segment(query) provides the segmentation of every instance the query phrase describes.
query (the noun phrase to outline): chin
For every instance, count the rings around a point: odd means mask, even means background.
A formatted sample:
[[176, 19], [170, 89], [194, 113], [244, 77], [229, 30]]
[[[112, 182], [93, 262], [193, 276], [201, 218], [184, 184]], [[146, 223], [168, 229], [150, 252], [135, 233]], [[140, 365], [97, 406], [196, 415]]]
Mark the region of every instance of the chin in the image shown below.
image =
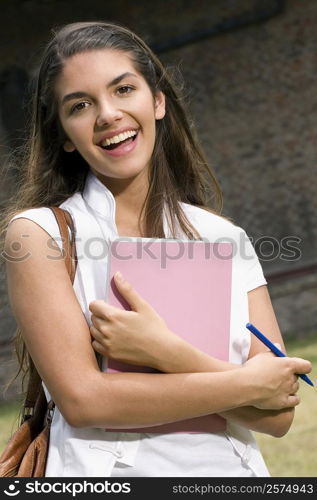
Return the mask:
[[148, 170], [146, 167], [141, 169], [138, 167], [134, 168], [129, 165], [127, 167], [123, 167], [117, 166], [119, 167], [115, 170], [106, 172], [104, 171], [98, 171], [94, 170], [95, 174], [98, 176], [104, 177], [109, 179], [110, 178], [114, 180], [116, 179], [119, 180], [126, 180], [136, 178], [134, 177], [145, 175]]
[[93, 170], [91, 171], [100, 179], [98, 180], [119, 181], [125, 181], [132, 180], [141, 175], [143, 171], [141, 170], [133, 170], [129, 167], [128, 171], [112, 172], [101, 172]]

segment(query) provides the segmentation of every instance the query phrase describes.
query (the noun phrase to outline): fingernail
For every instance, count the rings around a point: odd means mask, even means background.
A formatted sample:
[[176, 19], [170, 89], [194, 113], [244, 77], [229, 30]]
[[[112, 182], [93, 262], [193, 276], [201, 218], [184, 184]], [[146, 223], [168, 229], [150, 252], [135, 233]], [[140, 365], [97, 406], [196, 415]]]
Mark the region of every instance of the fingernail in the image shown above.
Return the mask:
[[115, 275], [117, 280], [119, 281], [123, 281], [123, 277], [121, 273], [119, 271], [115, 273], [117, 274]]

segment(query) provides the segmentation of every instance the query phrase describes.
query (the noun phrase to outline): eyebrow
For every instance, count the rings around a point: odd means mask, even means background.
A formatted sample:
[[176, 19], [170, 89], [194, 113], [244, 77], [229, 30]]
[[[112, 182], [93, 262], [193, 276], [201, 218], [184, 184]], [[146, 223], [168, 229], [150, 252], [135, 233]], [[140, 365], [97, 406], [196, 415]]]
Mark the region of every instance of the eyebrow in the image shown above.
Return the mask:
[[[71, 100], [78, 98], [86, 97], [90, 95], [83, 91], [77, 91], [65, 95], [62, 100], [62, 105]], [[107, 88], [109, 88], [121, 82], [124, 78], [129, 77], [134, 77], [138, 76], [133, 73], [129, 72], [126, 72], [114, 78], [107, 86]]]

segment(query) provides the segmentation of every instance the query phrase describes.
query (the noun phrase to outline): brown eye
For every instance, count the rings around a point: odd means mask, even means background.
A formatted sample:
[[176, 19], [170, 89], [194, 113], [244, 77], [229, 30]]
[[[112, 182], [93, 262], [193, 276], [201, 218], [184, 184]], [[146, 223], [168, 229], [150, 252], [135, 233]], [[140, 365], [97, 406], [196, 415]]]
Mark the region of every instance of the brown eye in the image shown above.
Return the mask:
[[123, 95], [131, 93], [132, 89], [133, 90], [135, 89], [131, 86], [129, 85], [125, 85], [120, 87], [117, 89], [117, 93], [118, 91], [119, 95]]
[[87, 107], [89, 104], [88, 102], [82, 101], [84, 102], [80, 102], [74, 105], [71, 109], [71, 113], [76, 112], [78, 112]]

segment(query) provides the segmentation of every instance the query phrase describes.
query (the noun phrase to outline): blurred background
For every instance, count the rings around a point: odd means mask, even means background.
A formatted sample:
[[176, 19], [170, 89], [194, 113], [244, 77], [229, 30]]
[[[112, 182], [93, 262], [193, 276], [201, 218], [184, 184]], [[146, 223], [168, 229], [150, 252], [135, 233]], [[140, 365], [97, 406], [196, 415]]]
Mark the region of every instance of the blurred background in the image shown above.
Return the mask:
[[[163, 62], [175, 72], [183, 89], [186, 103], [200, 139], [223, 190], [224, 198], [224, 214], [246, 230], [252, 240], [263, 267], [278, 320], [290, 354], [303, 355], [316, 363], [317, 355], [317, 119], [317, 31], [317, 0], [181, 0], [148, 2], [144, 0], [107, 2], [95, 0], [87, 2], [56, 0], [0, 0], [0, 162], [5, 162], [13, 151], [22, 144], [27, 121], [31, 82], [41, 50], [54, 28], [69, 22], [91, 20], [107, 20], [126, 25], [147, 41]], [[317, 475], [317, 458], [309, 465], [294, 452], [304, 443], [313, 450], [317, 447], [316, 429], [305, 418], [305, 408], [302, 403], [296, 422], [288, 435], [280, 440], [258, 436], [274, 475]], [[16, 407], [17, 389], [16, 383], [5, 394], [3, 389], [16, 365], [12, 357], [12, 339], [15, 328], [5, 289], [5, 275], [0, 278], [0, 420], [8, 433]], [[4, 207], [9, 197], [14, 195], [17, 172], [12, 169], [6, 178], [1, 177], [0, 208]], [[317, 408], [316, 390], [304, 387], [303, 392], [311, 415]], [[281, 471], [278, 453], [291, 462]]]

